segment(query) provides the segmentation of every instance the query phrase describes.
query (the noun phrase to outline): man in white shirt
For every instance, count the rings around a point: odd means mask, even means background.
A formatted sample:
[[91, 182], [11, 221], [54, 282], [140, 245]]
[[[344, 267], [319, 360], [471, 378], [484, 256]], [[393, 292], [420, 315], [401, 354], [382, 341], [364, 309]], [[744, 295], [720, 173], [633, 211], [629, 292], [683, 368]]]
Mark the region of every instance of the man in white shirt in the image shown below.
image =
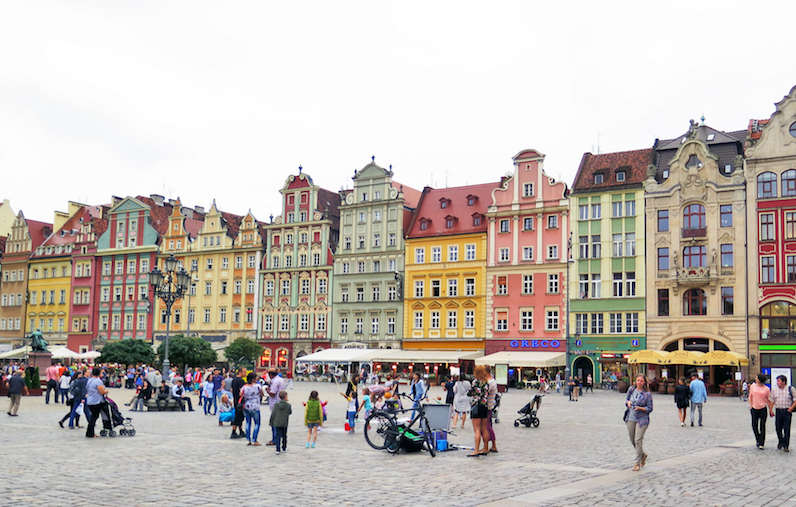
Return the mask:
[[[266, 388], [269, 395], [269, 407], [272, 412], [275, 405], [279, 400], [279, 392], [285, 390], [286, 384], [284, 380], [277, 374], [276, 370], [272, 369], [268, 372], [270, 379], [270, 385]], [[272, 427], [272, 440], [265, 445], [274, 445], [274, 441], [276, 438], [276, 431], [274, 427]]]
[[189, 411], [194, 411], [192, 404], [192, 400], [186, 395], [184, 387], [182, 378], [177, 377], [175, 382], [172, 388], [172, 396], [177, 402], [180, 406], [182, 411], [185, 411], [184, 403], [187, 402]]

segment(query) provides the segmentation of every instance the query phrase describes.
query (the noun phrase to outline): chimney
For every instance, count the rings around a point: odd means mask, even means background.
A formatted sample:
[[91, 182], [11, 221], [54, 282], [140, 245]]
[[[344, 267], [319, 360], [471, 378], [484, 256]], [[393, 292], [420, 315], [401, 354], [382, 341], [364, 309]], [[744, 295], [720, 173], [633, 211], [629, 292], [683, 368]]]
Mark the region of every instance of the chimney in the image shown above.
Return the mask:
[[205, 212], [205, 210], [203, 206], [198, 206], [198, 205], [194, 207], [195, 211], [199, 214], [204, 214]]
[[151, 194], [150, 197], [155, 203], [158, 206], [163, 206], [164, 201], [164, 197], [156, 194]]
[[194, 211], [193, 209], [189, 208], [182, 208], [182, 213], [186, 218], [193, 219]]

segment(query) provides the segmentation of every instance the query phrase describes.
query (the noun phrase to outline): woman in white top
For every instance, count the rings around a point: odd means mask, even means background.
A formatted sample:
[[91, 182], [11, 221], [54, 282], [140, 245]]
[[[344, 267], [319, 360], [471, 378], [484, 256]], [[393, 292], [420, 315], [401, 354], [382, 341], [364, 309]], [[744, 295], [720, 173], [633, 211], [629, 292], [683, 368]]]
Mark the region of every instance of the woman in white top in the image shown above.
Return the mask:
[[468, 395], [471, 385], [463, 376], [458, 377], [453, 388], [454, 396], [453, 407], [455, 412], [454, 416], [453, 429], [457, 426], [458, 417], [461, 415], [462, 429], [464, 427], [467, 416], [471, 409], [470, 399]]

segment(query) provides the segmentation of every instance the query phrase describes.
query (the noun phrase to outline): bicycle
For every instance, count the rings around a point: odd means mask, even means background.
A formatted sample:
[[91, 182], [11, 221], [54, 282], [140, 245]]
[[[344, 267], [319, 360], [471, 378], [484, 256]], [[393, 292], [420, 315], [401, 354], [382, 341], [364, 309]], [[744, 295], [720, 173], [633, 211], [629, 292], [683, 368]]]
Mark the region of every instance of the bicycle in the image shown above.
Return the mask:
[[[376, 410], [365, 420], [364, 429], [365, 439], [370, 446], [377, 450], [386, 450], [394, 455], [402, 448], [410, 450], [421, 450], [424, 446], [433, 458], [436, 454], [434, 437], [427, 419], [425, 405], [421, 405], [416, 408], [392, 408]], [[402, 423], [397, 422], [399, 414], [413, 411], [417, 413], [410, 420]], [[397, 394], [400, 396], [411, 400], [410, 396], [403, 394]], [[413, 428], [416, 423], [418, 424], [417, 431]]]

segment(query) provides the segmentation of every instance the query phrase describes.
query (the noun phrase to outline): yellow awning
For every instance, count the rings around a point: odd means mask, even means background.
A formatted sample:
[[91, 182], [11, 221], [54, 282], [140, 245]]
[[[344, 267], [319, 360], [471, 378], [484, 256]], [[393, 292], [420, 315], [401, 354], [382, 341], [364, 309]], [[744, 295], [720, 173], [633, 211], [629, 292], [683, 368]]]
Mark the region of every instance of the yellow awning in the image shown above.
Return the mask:
[[663, 364], [665, 352], [650, 350], [640, 350], [631, 354], [628, 359], [628, 364]]
[[748, 359], [744, 356], [738, 353], [726, 351], [713, 351], [705, 354], [700, 358], [699, 364], [708, 366], [713, 365], [740, 366], [749, 364]]
[[704, 353], [696, 351], [676, 350], [664, 354], [663, 364], [698, 365]]

